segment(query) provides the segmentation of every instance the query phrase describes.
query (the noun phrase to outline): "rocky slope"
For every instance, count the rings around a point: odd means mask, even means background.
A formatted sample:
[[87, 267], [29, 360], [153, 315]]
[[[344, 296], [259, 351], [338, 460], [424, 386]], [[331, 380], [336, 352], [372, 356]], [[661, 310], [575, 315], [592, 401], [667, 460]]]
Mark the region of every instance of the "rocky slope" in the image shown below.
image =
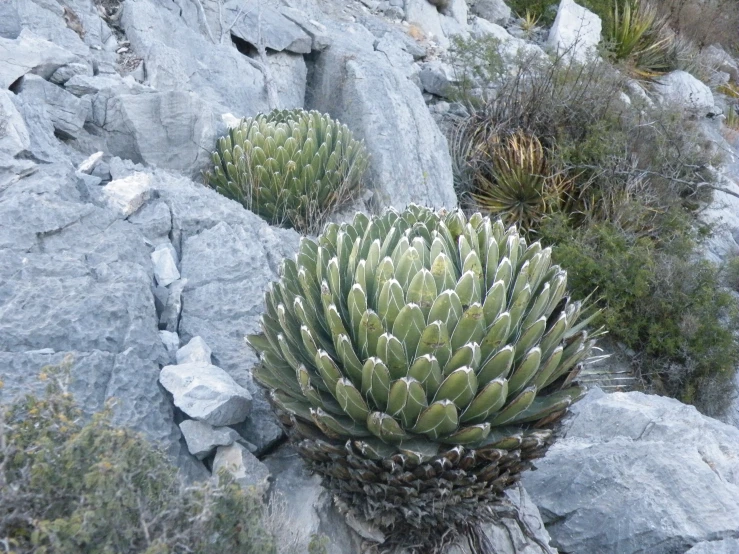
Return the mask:
[[[73, 392], [90, 414], [115, 397], [116, 420], [162, 443], [190, 478], [205, 478], [211, 469], [236, 464], [240, 482], [267, 488], [284, 505], [290, 525], [283, 527], [283, 550], [305, 551], [313, 533], [331, 536], [330, 553], [356, 552], [363, 541], [381, 540], [376, 531], [339, 516], [317, 478], [307, 475], [287, 444], [250, 372], [257, 360], [242, 338], [257, 330], [264, 288], [277, 275], [280, 259], [293, 253], [300, 237], [293, 231], [270, 227], [262, 219], [199, 183], [216, 138], [231, 120], [276, 107], [317, 108], [343, 120], [366, 145], [372, 156], [367, 193], [355, 207], [367, 210], [417, 203], [448, 208], [456, 205], [448, 145], [433, 117], [451, 108], [440, 96], [452, 76], [438, 55], [456, 33], [490, 33], [515, 50], [542, 51], [495, 24], [507, 22], [511, 11], [499, 0], [454, 1], [442, 12], [425, 0], [248, 2], [237, 0], [11, 0], [0, 3], [0, 375], [5, 399], [37, 388], [39, 368], [71, 359]], [[511, 519], [487, 530], [501, 552], [623, 552], [717, 552], [739, 539], [736, 454], [737, 432], [672, 401], [632, 393], [606, 396], [594, 393], [579, 409], [563, 440], [526, 481], [526, 489], [511, 490], [512, 501], [521, 507], [533, 540]], [[564, 16], [552, 42], [557, 48], [568, 35]], [[191, 370], [192, 380], [167, 379]], [[553, 542], [540, 521], [539, 505]], [[707, 100], [702, 115], [714, 108]]]

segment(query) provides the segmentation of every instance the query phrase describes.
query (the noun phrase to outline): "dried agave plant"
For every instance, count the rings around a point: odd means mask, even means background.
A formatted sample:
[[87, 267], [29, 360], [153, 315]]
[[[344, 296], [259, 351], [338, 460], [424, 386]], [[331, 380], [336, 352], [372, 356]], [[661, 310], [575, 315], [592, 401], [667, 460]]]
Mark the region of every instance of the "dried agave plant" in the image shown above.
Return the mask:
[[535, 136], [518, 131], [506, 137], [495, 135], [477, 146], [476, 159], [475, 186], [471, 195], [477, 207], [488, 213], [501, 217], [506, 225], [517, 224], [528, 230], [536, 229], [542, 218], [565, 204], [573, 187], [573, 181], [560, 173], [552, 170], [546, 150]]
[[511, 510], [503, 495], [552, 443], [557, 422], [584, 391], [573, 383], [583, 362], [588, 361], [597, 333], [591, 335], [584, 329], [597, 312], [567, 297], [567, 273], [551, 262], [551, 250], [536, 242], [530, 245], [515, 229], [476, 213], [467, 220], [461, 211], [438, 213], [413, 205], [401, 213], [391, 210], [376, 218], [357, 214], [351, 224], [328, 224], [318, 239], [303, 238], [295, 259], [285, 259], [281, 278], [267, 288], [261, 334], [248, 336], [248, 341], [261, 357], [253, 376], [268, 390], [274, 408], [310, 469], [317, 472], [342, 507], [378, 526], [388, 537], [383, 547], [403, 546], [413, 553], [436, 553], [461, 536], [479, 540], [479, 525], [495, 519], [502, 509]]
[[288, 226], [304, 232], [318, 233], [333, 210], [352, 198], [357, 192], [368, 163], [368, 155], [363, 143], [354, 139], [352, 133], [346, 126], [316, 111], [292, 110], [278, 110], [246, 119], [218, 140], [217, 149], [212, 155], [214, 168], [205, 174], [205, 183], [224, 195], [235, 200], [264, 218], [272, 224]]

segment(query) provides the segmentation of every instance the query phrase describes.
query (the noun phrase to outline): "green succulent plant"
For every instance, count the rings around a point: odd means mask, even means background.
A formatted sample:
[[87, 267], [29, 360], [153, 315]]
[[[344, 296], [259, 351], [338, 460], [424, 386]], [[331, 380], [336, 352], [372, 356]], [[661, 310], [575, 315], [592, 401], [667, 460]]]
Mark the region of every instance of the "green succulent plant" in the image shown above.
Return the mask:
[[226, 136], [220, 138], [212, 158], [214, 168], [205, 174], [205, 183], [224, 195], [235, 200], [273, 224], [284, 225], [306, 232], [318, 232], [331, 212], [349, 200], [357, 192], [368, 163], [368, 156], [363, 143], [354, 139], [350, 129], [327, 116], [315, 111], [293, 110], [278, 110], [245, 119]]
[[357, 214], [351, 224], [328, 224], [317, 240], [303, 238], [295, 259], [285, 259], [280, 280], [269, 285], [261, 334], [248, 336], [248, 341], [261, 357], [253, 376], [269, 390], [272, 404], [310, 467], [321, 475], [341, 505], [385, 529], [390, 544], [417, 544], [420, 552], [435, 552], [446, 539], [473, 523], [493, 517], [494, 507], [503, 503], [503, 493], [551, 444], [554, 424], [585, 391], [572, 383], [595, 342], [584, 328], [594, 314], [566, 296], [567, 273], [550, 263], [551, 251], [536, 242], [528, 246], [516, 229], [475, 213], [468, 221], [461, 211], [435, 213], [427, 208], [412, 206], [400, 214], [391, 209], [378, 218]]

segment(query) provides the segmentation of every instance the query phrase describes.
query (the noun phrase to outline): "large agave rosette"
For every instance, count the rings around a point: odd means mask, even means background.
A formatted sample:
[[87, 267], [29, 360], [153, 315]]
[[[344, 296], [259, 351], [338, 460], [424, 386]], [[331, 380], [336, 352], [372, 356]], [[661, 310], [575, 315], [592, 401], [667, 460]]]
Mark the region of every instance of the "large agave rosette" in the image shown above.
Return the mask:
[[303, 238], [296, 258], [284, 261], [281, 278], [268, 287], [262, 334], [247, 338], [262, 357], [254, 377], [270, 391], [271, 399], [300, 452], [344, 506], [380, 526], [397, 542], [409, 540], [422, 544], [422, 552], [433, 552], [444, 532], [491, 516], [489, 508], [501, 502], [503, 494], [552, 442], [552, 426], [584, 392], [572, 383], [581, 363], [588, 358], [594, 342], [584, 328], [593, 313], [583, 316], [583, 305], [566, 297], [567, 274], [551, 262], [551, 251], [537, 243], [528, 245], [515, 229], [476, 214], [467, 221], [461, 211], [440, 214], [413, 205], [401, 214], [391, 210], [378, 218], [357, 214], [352, 224], [329, 224], [317, 240]]

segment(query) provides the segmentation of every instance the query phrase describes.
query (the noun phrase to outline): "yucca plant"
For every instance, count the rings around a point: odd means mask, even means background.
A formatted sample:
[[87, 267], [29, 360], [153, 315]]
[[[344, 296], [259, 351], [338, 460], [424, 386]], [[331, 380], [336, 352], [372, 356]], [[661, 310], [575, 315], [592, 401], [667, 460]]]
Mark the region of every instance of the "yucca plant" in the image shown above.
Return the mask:
[[498, 510], [506, 505], [503, 494], [553, 441], [553, 425], [584, 392], [572, 382], [595, 343], [584, 328], [595, 313], [566, 296], [567, 274], [550, 261], [552, 251], [536, 242], [529, 246], [514, 228], [475, 213], [468, 221], [461, 211], [437, 213], [412, 205], [401, 214], [391, 209], [378, 218], [357, 214], [351, 224], [329, 224], [317, 240], [303, 238], [295, 259], [285, 259], [281, 278], [266, 291], [261, 335], [249, 335], [248, 341], [261, 357], [253, 376], [270, 391], [272, 403], [309, 467], [321, 475], [341, 506], [379, 526], [388, 535], [386, 545], [402, 545], [414, 552], [435, 553], [461, 533], [475, 536], [475, 525], [494, 518]]
[[244, 120], [218, 141], [217, 148], [212, 157], [214, 168], [205, 174], [205, 182], [222, 194], [241, 203], [273, 224], [284, 225], [306, 232], [318, 232], [331, 212], [349, 200], [357, 191], [368, 164], [368, 156], [362, 142], [355, 140], [347, 127], [319, 112], [299, 110], [279, 110]]
[[669, 32], [667, 18], [659, 17], [655, 7], [643, 0], [613, 0], [612, 16], [608, 22], [607, 37], [611, 51], [615, 59], [627, 62], [633, 75], [638, 78], [651, 79], [674, 69], [675, 64], [673, 47], [674, 35]]
[[487, 141], [478, 145], [475, 157], [479, 160], [472, 197], [479, 208], [491, 214], [501, 217], [506, 224], [517, 224], [528, 230], [536, 227], [543, 217], [564, 204], [572, 187], [572, 180], [552, 170], [546, 150], [535, 136], [519, 132], [505, 137], [494, 136]]

